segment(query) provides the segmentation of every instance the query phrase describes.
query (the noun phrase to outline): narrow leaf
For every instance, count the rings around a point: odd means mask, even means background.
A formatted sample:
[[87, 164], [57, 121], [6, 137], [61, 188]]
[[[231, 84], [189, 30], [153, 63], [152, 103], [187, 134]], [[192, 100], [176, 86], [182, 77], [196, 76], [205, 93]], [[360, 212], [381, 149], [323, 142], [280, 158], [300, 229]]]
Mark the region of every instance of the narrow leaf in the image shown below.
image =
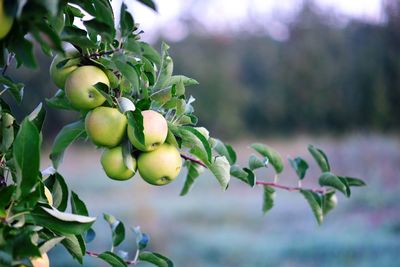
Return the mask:
[[274, 168], [277, 173], [281, 173], [283, 169], [283, 163], [282, 159], [280, 155], [277, 151], [266, 145], [259, 143], [255, 143], [251, 145], [251, 147], [263, 156], [266, 157]]
[[330, 172], [324, 172], [319, 178], [319, 184], [322, 186], [328, 186], [334, 188], [338, 190], [344, 194], [348, 197], [349, 196], [349, 192], [346, 191], [346, 186], [337, 176]]
[[109, 264], [113, 267], [126, 267], [128, 266], [119, 256], [112, 252], [108, 251], [101, 253], [98, 257], [103, 260]]
[[309, 145], [308, 148], [309, 151], [312, 156], [319, 166], [322, 172], [328, 172], [330, 171], [330, 167], [327, 156], [325, 154], [322, 150], [317, 148], [312, 145]]
[[263, 203], [262, 210], [264, 214], [268, 212], [274, 205], [274, 201], [276, 193], [275, 194], [275, 189], [269, 186], [264, 186], [263, 201]]
[[303, 159], [301, 157], [297, 157], [293, 159], [289, 159], [289, 162], [291, 166], [295, 171], [300, 180], [303, 180], [307, 171], [309, 167], [307, 162]]
[[323, 216], [322, 203], [320, 195], [316, 193], [309, 190], [305, 190], [301, 189], [300, 192], [306, 199], [319, 225], [321, 224], [323, 220]]

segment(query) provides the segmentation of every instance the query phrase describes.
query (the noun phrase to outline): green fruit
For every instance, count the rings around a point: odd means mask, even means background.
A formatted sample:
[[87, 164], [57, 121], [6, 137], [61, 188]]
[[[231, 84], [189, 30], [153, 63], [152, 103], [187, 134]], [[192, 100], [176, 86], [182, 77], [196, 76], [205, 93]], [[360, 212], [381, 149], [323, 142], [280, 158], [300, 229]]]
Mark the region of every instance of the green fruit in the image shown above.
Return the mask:
[[134, 128], [128, 124], [128, 135], [129, 139], [134, 146], [138, 149], [142, 151], [151, 151], [155, 149], [164, 143], [167, 137], [168, 133], [168, 125], [166, 119], [159, 113], [155, 111], [149, 110], [145, 110], [147, 111], [142, 111], [144, 132], [145, 141], [145, 145], [141, 144], [136, 138], [134, 134]]
[[[67, 58], [76, 57], [78, 52], [76, 51], [72, 51], [74, 52], [68, 52], [65, 56], [61, 54], [57, 54], [54, 58], [50, 66], [50, 75], [53, 81], [56, 85], [59, 88], [64, 89], [66, 80], [70, 73], [74, 71], [74, 70], [78, 68], [79, 67], [75, 65], [69, 66], [67, 65], [63, 67], [59, 68], [57, 68], [57, 64], [66, 59]], [[71, 63], [68, 60], [67, 64]]]
[[31, 263], [33, 267], [49, 267], [50, 265], [48, 255], [45, 253], [44, 253], [40, 256], [42, 257], [38, 257], [31, 259]]
[[324, 203], [323, 208], [324, 215], [325, 214], [329, 212], [329, 211], [333, 209], [337, 206], [338, 200], [336, 194], [332, 193], [327, 193], [329, 194], [326, 194]]
[[153, 185], [164, 185], [169, 183], [173, 181], [178, 175], [181, 169], [182, 161], [180, 154], [176, 147], [165, 143], [161, 145], [155, 150], [148, 152], [144, 152], [139, 155], [138, 160], [138, 169], [141, 176], [145, 181]]
[[93, 143], [99, 146], [114, 147], [120, 144], [126, 132], [127, 123], [127, 119], [125, 115], [121, 113], [118, 109], [114, 108], [106, 107], [98, 107], [88, 113], [85, 119], [85, 128], [87, 133], [89, 137]]
[[[105, 172], [109, 178], [116, 180], [126, 180], [132, 177], [135, 173], [135, 171], [130, 170], [125, 164], [121, 145], [110, 149], [105, 149], [101, 157], [101, 164]], [[132, 156], [131, 159], [134, 170], [137, 168], [136, 159]]]
[[82, 66], [73, 71], [67, 78], [65, 84], [65, 93], [73, 108], [84, 110], [89, 110], [101, 105], [105, 102], [106, 98], [93, 86], [100, 82], [105, 84], [109, 87], [109, 81], [106, 75], [100, 68], [93, 66]]
[[13, 24], [14, 18], [9, 16], [5, 13], [4, 0], [0, 0], [0, 40], [4, 38], [8, 33], [12, 27]]

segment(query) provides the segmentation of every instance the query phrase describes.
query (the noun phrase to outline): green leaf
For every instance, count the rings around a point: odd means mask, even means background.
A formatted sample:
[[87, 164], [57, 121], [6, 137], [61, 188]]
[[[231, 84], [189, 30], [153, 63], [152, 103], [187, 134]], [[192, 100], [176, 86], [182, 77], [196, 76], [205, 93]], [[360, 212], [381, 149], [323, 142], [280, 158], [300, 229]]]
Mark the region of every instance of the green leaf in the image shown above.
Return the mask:
[[66, 97], [64, 90], [59, 89], [53, 97], [49, 99], [46, 99], [46, 102], [49, 107], [59, 109], [73, 110], [73, 108], [70, 103]]
[[246, 183], [252, 187], [254, 187], [256, 183], [256, 179], [255, 175], [252, 170], [251, 170], [247, 168], [241, 168], [237, 165], [232, 165], [230, 168], [230, 172], [231, 176], [235, 177]]
[[127, 11], [127, 7], [125, 3], [122, 3], [120, 11], [120, 28], [121, 34], [123, 37], [127, 36], [133, 32], [134, 28], [134, 21], [132, 15]]
[[300, 192], [306, 199], [308, 203], [311, 208], [314, 215], [319, 225], [322, 223], [323, 219], [322, 200], [320, 195], [310, 190], [307, 190], [301, 189]]
[[29, 68], [37, 68], [37, 63], [34, 55], [32, 42], [28, 40], [21, 36], [20, 36], [14, 40], [13, 41], [8, 47], [10, 51], [15, 53], [15, 56], [17, 60], [17, 66], [23, 65]]
[[138, 0], [138, 1], [147, 6], [155, 11], [157, 11], [157, 8], [155, 4], [152, 0]]
[[366, 186], [366, 183], [362, 180], [358, 178], [349, 177], [345, 176], [338, 176], [338, 177], [347, 181], [347, 183], [350, 187], [353, 186], [355, 187]]
[[178, 83], [182, 82], [184, 86], [198, 85], [200, 83], [194, 79], [187, 77], [183, 75], [173, 75], [169, 80], [169, 81], [167, 84], [167, 86], [171, 86], [175, 84], [180, 84]]
[[335, 191], [329, 191], [331, 192], [327, 192], [324, 196], [323, 194], [323, 214], [325, 215], [330, 211], [336, 207], [338, 201], [336, 196]]
[[43, 129], [42, 128], [44, 121], [46, 113], [46, 111], [43, 107], [42, 103], [40, 103], [28, 116], [28, 118], [37, 128], [39, 132]]
[[268, 160], [261, 160], [257, 157], [255, 155], [251, 155], [249, 158], [249, 163], [248, 161], [249, 167], [249, 169], [253, 171], [254, 170], [259, 168], [266, 167], [267, 161]]
[[8, 208], [10, 201], [11, 203], [13, 193], [15, 192], [16, 188], [16, 186], [14, 185], [10, 185], [6, 187], [0, 189], [0, 217], [5, 217], [6, 215], [6, 208]]
[[65, 236], [60, 236], [62, 237], [57, 237], [47, 240], [42, 244], [41, 244], [39, 249], [41, 254], [46, 253], [52, 249], [52, 248], [58, 244], [63, 240], [65, 239]]
[[24, 119], [21, 125], [17, 135], [14, 142], [13, 149], [13, 154], [15, 162], [17, 173], [17, 179], [18, 189], [21, 195], [25, 195], [29, 194], [38, 181], [38, 177], [40, 164], [40, 153], [41, 139], [38, 130], [34, 124], [27, 119]]
[[189, 192], [193, 185], [196, 178], [204, 171], [204, 167], [194, 162], [190, 161], [186, 161], [186, 166], [188, 170], [188, 171], [184, 185], [180, 193], [180, 196], [184, 196], [185, 195]]
[[143, 122], [143, 117], [141, 111], [138, 109], [133, 110], [135, 111], [129, 111], [126, 113], [128, 121], [129, 126], [133, 127], [134, 131], [133, 132], [135, 136], [136, 140], [140, 141], [138, 142], [144, 145], [145, 143], [144, 129]]
[[344, 194], [348, 197], [350, 196], [350, 192], [347, 192], [346, 187], [346, 186], [337, 176], [330, 172], [324, 172], [319, 178], [319, 184], [322, 186], [328, 186], [334, 188], [338, 190]]
[[153, 62], [157, 65], [160, 65], [161, 63], [161, 58], [159, 53], [151, 46], [147, 43], [143, 42], [140, 42], [141, 52], [142, 50], [142, 55], [148, 59], [152, 62]]
[[166, 87], [172, 75], [173, 71], [173, 63], [172, 58], [168, 55], [168, 51], [169, 47], [166, 43], [162, 43], [162, 44], [161, 67], [154, 85], [152, 91], [155, 92], [162, 89]]
[[313, 157], [319, 166], [322, 172], [328, 172], [330, 171], [330, 167], [328, 159], [324, 152], [320, 149], [317, 148], [312, 145], [310, 145], [309, 144], [308, 149], [310, 153]]
[[269, 186], [264, 186], [263, 201], [263, 203], [262, 210], [264, 214], [270, 210], [274, 205], [274, 201], [276, 193], [275, 194], [275, 189]]
[[231, 145], [225, 144], [221, 141], [217, 139], [213, 139], [213, 148], [219, 155], [224, 156], [228, 159], [229, 163], [232, 165], [236, 163], [237, 156], [236, 153], [232, 147]]
[[83, 235], [65, 235], [65, 239], [61, 242], [62, 244], [75, 259], [81, 264], [83, 263], [83, 256], [85, 256], [86, 252], [86, 248], [84, 240], [82, 236]]
[[84, 136], [85, 132], [85, 125], [83, 120], [79, 120], [79, 121], [69, 124], [63, 127], [56, 137], [53, 144], [51, 153], [49, 158], [52, 160], [54, 168], [57, 169], [63, 158], [64, 152], [68, 146], [80, 137]]
[[177, 135], [180, 136], [185, 143], [186, 146], [191, 147], [189, 146], [191, 143], [191, 146], [195, 146], [201, 149], [205, 152], [207, 156], [208, 162], [211, 162], [212, 154], [211, 148], [209, 143], [205, 137], [199, 131], [192, 127], [188, 126], [180, 126]]
[[119, 57], [115, 56], [113, 59], [114, 64], [121, 73], [130, 83], [133, 88], [136, 92], [139, 92], [139, 76], [136, 70], [132, 65], [127, 62], [121, 60]]
[[61, 211], [65, 211], [67, 207], [68, 203], [68, 196], [69, 194], [68, 187], [64, 179], [59, 173], [55, 173], [55, 174], [49, 176], [49, 178], [45, 180], [46, 185], [50, 190], [52, 192], [53, 200], [53, 206], [56, 208]]
[[82, 234], [90, 228], [96, 218], [66, 213], [61, 212], [55, 209], [50, 209], [43, 207], [36, 207], [31, 213], [26, 216], [27, 221], [35, 224], [40, 225], [63, 235], [71, 234], [76, 235]]
[[71, 191], [71, 197], [70, 199], [72, 212], [73, 214], [77, 214], [85, 216], [88, 216], [89, 214], [87, 208], [85, 204], [79, 197], [75, 192]]
[[90, 40], [87, 36], [87, 32], [75, 26], [65, 26], [61, 35], [61, 39], [66, 42], [70, 43], [75, 46], [77, 46], [84, 50], [92, 48], [96, 48], [96, 44]]
[[172, 267], [174, 266], [172, 261], [164, 256], [160, 254], [157, 253], [144, 251], [139, 254], [139, 260], [142, 261], [148, 262], [154, 264], [155, 266], [162, 267]]
[[112, 235], [113, 246], [115, 246], [115, 247], [119, 245], [124, 241], [125, 237], [125, 228], [123, 223], [122, 222], [118, 222], [113, 228]]
[[7, 152], [10, 148], [12, 145], [14, 141], [14, 126], [13, 126], [15, 119], [12, 115], [8, 113], [2, 112], [1, 115], [1, 124], [2, 142], [0, 148], [3, 153]]
[[24, 84], [20, 83], [14, 83], [10, 78], [6, 76], [0, 75], [0, 85], [6, 89], [8, 89], [11, 94], [16, 101], [20, 104], [22, 100], [24, 91]]
[[128, 265], [118, 256], [114, 253], [109, 251], [107, 251], [102, 253], [97, 257], [103, 260], [109, 264], [114, 267], [127, 267]]
[[125, 228], [122, 222], [118, 221], [114, 216], [108, 214], [104, 214], [103, 216], [105, 220], [109, 223], [112, 232], [112, 236], [113, 246], [118, 246], [125, 238]]
[[250, 147], [268, 159], [270, 164], [275, 168], [276, 173], [281, 173], [283, 169], [283, 163], [282, 159], [280, 155], [277, 151], [266, 145], [259, 143], [255, 143], [250, 146]]
[[32, 238], [29, 233], [24, 232], [26, 233], [19, 234], [13, 241], [13, 245], [10, 244], [8, 245], [13, 247], [13, 255], [19, 255], [17, 256], [22, 258], [34, 256], [39, 256], [41, 255], [39, 250], [37, 246], [32, 242]]
[[289, 162], [291, 166], [295, 171], [300, 180], [303, 180], [307, 171], [309, 167], [307, 162], [303, 159], [301, 157], [297, 157], [293, 159], [289, 159]]
[[223, 190], [226, 190], [229, 184], [230, 178], [230, 165], [228, 161], [225, 156], [217, 156], [214, 161], [209, 167], [210, 170], [217, 179], [221, 186]]

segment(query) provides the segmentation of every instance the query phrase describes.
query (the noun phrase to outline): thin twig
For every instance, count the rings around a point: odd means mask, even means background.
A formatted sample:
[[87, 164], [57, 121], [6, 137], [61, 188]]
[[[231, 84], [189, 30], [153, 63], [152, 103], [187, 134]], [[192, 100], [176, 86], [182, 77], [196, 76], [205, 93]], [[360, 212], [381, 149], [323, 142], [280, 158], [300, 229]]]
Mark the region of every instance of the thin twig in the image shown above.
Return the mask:
[[[314, 192], [323, 194], [327, 192], [328, 191], [324, 188], [314, 188], [310, 189], [299, 187], [292, 187], [284, 185], [282, 185], [276, 182], [256, 181], [257, 186], [258, 185], [269, 186], [285, 190], [292, 192], [296, 191], [300, 191], [301, 189], [308, 190]], [[196, 158], [184, 154], [180, 154], [183, 159], [191, 161], [196, 163], [206, 168], [208, 167], [203, 163], [203, 162]]]
[[191, 161], [196, 163], [206, 168], [208, 167], [203, 163], [203, 162], [198, 159], [192, 157], [188, 155], [182, 154], [181, 155], [181, 156], [183, 159]]
[[118, 48], [116, 49], [110, 50], [99, 52], [93, 53], [88, 55], [89, 58], [95, 58], [100, 57], [104, 55], [110, 55], [122, 49]]
[[273, 187], [278, 188], [292, 192], [294, 191], [307, 190], [317, 193], [321, 193], [322, 194], [326, 193], [326, 189], [322, 188], [317, 188], [309, 189], [298, 187], [292, 187], [283, 185], [273, 182], [260, 181], [256, 181], [257, 186], [258, 185], [269, 186]]

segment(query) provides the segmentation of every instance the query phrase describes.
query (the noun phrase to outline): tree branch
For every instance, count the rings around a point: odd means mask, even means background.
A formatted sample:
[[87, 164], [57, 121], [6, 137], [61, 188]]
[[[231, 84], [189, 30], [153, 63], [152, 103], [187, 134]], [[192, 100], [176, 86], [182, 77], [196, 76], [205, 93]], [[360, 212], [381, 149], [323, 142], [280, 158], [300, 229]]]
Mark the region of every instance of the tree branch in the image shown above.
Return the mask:
[[203, 162], [196, 158], [189, 156], [190, 155], [181, 154], [181, 156], [183, 159], [191, 161], [196, 163], [206, 168], [208, 167], [203, 163]]
[[[256, 181], [257, 186], [258, 185], [269, 186], [285, 190], [292, 192], [296, 191], [300, 191], [301, 189], [308, 190], [314, 192], [323, 194], [327, 192], [328, 191], [324, 188], [311, 188], [313, 189], [307, 188], [303, 188], [298, 186], [296, 187], [292, 187], [284, 185], [279, 184], [276, 182]], [[198, 159], [188, 155], [182, 154], [181, 155], [181, 156], [183, 159], [191, 161], [196, 163], [206, 168], [208, 168], [207, 167], [203, 162]]]
[[257, 181], [256, 182], [257, 185], [269, 186], [273, 187], [278, 188], [289, 191], [289, 192], [300, 191], [301, 189], [306, 190], [312, 191], [312, 192], [324, 194], [327, 190], [324, 188], [311, 188], [313, 189], [298, 187], [292, 187], [279, 184], [275, 182]]

